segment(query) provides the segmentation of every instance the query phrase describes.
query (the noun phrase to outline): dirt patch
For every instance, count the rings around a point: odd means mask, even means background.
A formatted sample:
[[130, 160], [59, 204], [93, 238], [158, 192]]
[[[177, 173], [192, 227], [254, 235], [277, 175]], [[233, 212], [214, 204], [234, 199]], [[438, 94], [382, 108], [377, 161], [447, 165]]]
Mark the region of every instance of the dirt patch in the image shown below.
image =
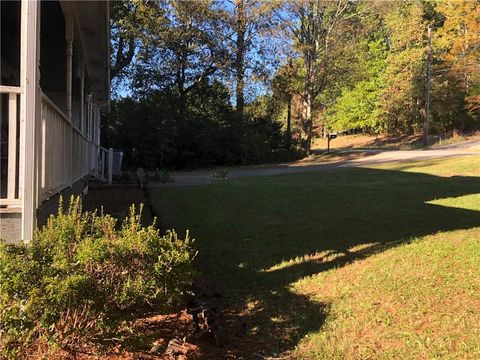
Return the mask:
[[[391, 136], [393, 135], [368, 135], [358, 134], [356, 135], [341, 135], [330, 142], [331, 149], [385, 149], [406, 150], [417, 149], [423, 147], [423, 136], [420, 134]], [[429, 146], [439, 146], [458, 143], [478, 138], [479, 134], [478, 132], [465, 135], [454, 132], [447, 134], [429, 136]], [[314, 140], [313, 149], [327, 149], [327, 139], [323, 138], [319, 138]]]
[[379, 152], [367, 151], [363, 151], [359, 150], [354, 152], [346, 152], [338, 153], [334, 152], [330, 153], [324, 153], [312, 155], [296, 162], [291, 164], [295, 166], [304, 166], [320, 164], [327, 164], [340, 162], [349, 161], [366, 157], [377, 153]]
[[154, 216], [150, 208], [148, 199], [144, 189], [140, 189], [138, 186], [132, 185], [112, 185], [112, 186], [97, 184], [89, 186], [88, 195], [84, 197], [82, 204], [83, 210], [88, 211], [99, 210], [103, 209], [104, 213], [109, 214], [121, 220], [127, 216], [131, 205], [134, 204], [137, 208], [143, 203], [142, 222], [145, 225], [151, 224]]
[[[330, 147], [333, 149], [343, 149], [366, 148], [385, 148], [396, 149], [418, 147], [421, 143], [422, 139], [421, 135], [407, 135], [395, 136], [379, 135], [375, 136], [369, 135], [349, 135], [345, 136], [340, 136], [330, 142]], [[314, 143], [314, 148], [327, 148], [327, 139], [316, 139]]]

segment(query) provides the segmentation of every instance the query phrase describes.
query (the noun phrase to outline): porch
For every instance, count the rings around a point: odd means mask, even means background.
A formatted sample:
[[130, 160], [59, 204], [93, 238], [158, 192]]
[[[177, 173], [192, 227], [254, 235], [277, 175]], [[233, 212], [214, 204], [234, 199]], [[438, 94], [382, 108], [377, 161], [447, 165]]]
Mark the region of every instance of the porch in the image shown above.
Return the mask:
[[61, 192], [70, 189], [87, 177], [94, 176], [104, 181], [111, 181], [112, 173], [113, 151], [100, 146], [100, 123], [101, 109], [108, 105], [109, 93], [108, 62], [108, 3], [99, 2], [35, 1], [19, 1], [15, 2], [1, 2], [2, 32], [0, 100], [1, 117], [0, 122], [1, 145], [0, 154], [0, 237], [12, 242], [29, 241], [37, 225], [37, 209]]

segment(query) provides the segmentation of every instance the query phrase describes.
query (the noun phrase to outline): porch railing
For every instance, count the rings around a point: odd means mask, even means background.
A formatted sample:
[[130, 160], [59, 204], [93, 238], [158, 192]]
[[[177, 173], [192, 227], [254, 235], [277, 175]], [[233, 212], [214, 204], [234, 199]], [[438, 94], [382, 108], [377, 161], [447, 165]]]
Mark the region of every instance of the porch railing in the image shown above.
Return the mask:
[[22, 143], [23, 135], [20, 126], [18, 110], [20, 97], [22, 91], [22, 87], [0, 86], [0, 95], [2, 98], [2, 122], [0, 132], [0, 154], [1, 178], [0, 182], [1, 188], [0, 207], [15, 208], [21, 207], [21, 200], [20, 196], [21, 192], [19, 179], [20, 171], [19, 161], [22, 149], [20, 145]]
[[109, 164], [105, 160], [110, 151], [96, 144], [92, 141], [66, 117], [62, 111], [44, 94], [42, 94], [41, 111], [41, 125], [40, 144], [41, 148], [40, 171], [40, 197], [41, 201], [61, 191], [89, 174], [96, 176], [105, 181], [109, 180]]
[[40, 151], [39, 168], [39, 176], [40, 198], [42, 200], [72, 184], [73, 180], [73, 139], [74, 135], [71, 122], [55, 104], [42, 94], [41, 105], [41, 125], [39, 144]]
[[95, 168], [91, 170], [91, 174], [95, 176], [101, 180], [105, 182], [112, 183], [113, 154], [113, 149], [108, 149], [98, 145], [94, 145], [98, 151], [94, 151], [93, 156], [93, 163], [96, 164]]
[[[90, 174], [106, 182], [112, 182], [112, 171], [113, 151], [97, 144], [73, 124], [58, 106], [53, 103], [45, 94], [41, 94], [40, 122], [39, 130], [36, 137], [37, 141], [36, 151], [37, 167], [37, 184], [39, 204], [44, 200], [54, 195]], [[22, 180], [23, 172], [21, 164], [22, 152], [24, 148], [24, 137], [18, 109], [22, 91], [21, 87], [0, 86], [0, 95], [2, 99], [2, 120], [0, 130], [0, 164], [1, 170], [0, 193], [0, 210], [21, 209], [22, 203]]]

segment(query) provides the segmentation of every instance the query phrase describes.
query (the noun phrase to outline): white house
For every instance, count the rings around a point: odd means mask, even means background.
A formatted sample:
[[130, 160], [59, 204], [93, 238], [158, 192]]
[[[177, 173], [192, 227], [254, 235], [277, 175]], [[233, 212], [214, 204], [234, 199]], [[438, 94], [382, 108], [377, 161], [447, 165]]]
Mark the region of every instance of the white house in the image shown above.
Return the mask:
[[111, 179], [111, 172], [112, 152], [100, 146], [100, 112], [109, 104], [109, 5], [107, 1], [1, 1], [1, 30], [0, 105], [1, 109], [0, 130], [1, 139], [0, 156], [0, 237], [10, 242], [30, 241], [36, 227], [44, 223], [48, 215], [55, 211], [59, 194], [79, 194], [87, 189], [88, 176]]

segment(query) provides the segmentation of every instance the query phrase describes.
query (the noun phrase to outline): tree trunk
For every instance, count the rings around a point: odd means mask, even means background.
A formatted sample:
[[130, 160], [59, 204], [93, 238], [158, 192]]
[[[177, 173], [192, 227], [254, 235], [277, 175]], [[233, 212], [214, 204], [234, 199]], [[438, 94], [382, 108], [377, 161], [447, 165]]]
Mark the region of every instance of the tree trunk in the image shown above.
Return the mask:
[[312, 96], [310, 92], [310, 90], [307, 94], [306, 99], [305, 106], [306, 104], [306, 129], [307, 135], [306, 144], [305, 148], [307, 156], [311, 155], [311, 151], [312, 131], [313, 124], [312, 117]]
[[243, 122], [244, 114], [244, 88], [245, 68], [244, 64], [245, 58], [245, 31], [246, 31], [244, 0], [238, 0], [236, 4], [237, 16], [237, 30], [236, 57], [235, 61], [236, 79], [236, 110], [237, 118], [239, 126], [242, 126]]
[[291, 110], [292, 100], [292, 96], [289, 96], [288, 98], [287, 111], [287, 120], [286, 139], [286, 148], [287, 150], [291, 150], [291, 137], [292, 139], [291, 130]]
[[307, 62], [306, 70], [304, 105], [305, 116], [304, 121], [304, 129], [306, 133], [307, 137], [305, 147], [305, 152], [308, 157], [311, 153], [312, 127], [313, 122], [312, 117], [314, 96], [313, 91], [313, 86], [314, 80], [311, 62]]

